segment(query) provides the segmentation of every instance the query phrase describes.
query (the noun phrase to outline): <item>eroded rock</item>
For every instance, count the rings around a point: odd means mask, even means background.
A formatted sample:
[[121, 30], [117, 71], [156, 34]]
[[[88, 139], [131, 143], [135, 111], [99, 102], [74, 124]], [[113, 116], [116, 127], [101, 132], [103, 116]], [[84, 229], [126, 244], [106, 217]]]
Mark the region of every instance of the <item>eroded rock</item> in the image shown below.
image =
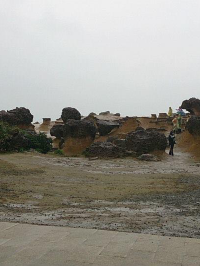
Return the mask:
[[85, 154], [86, 156], [90, 157], [107, 158], [117, 158], [126, 156], [126, 151], [118, 146], [110, 142], [95, 142], [86, 149]]
[[63, 136], [64, 140], [63, 149], [64, 153], [69, 156], [82, 154], [83, 151], [93, 143], [96, 133], [96, 128], [93, 122], [88, 120], [75, 120], [69, 119], [63, 127]]
[[77, 138], [90, 137], [93, 139], [95, 138], [96, 132], [96, 128], [93, 122], [88, 120], [79, 120], [69, 119], [65, 124], [63, 127], [63, 137], [65, 138], [70, 137]]
[[16, 109], [10, 110], [6, 112], [7, 111], [0, 111], [0, 121], [6, 122], [7, 123], [11, 125], [30, 125], [33, 120], [33, 116], [30, 112], [30, 110], [23, 107], [18, 108], [18, 106]]
[[160, 133], [154, 130], [150, 131], [146, 130], [136, 130], [138, 131], [129, 132], [131, 133], [127, 134], [125, 142], [126, 142], [126, 146], [127, 150], [136, 152], [138, 155], [147, 154], [155, 150], [165, 150], [167, 146], [167, 139], [163, 133]]
[[117, 122], [111, 121], [99, 120], [98, 122], [97, 120], [97, 125], [100, 136], [104, 136], [108, 134], [115, 128], [119, 128], [120, 124]]
[[63, 128], [64, 126], [63, 125], [55, 124], [50, 130], [50, 132], [51, 136], [55, 136], [56, 138], [61, 139], [63, 136]]
[[67, 107], [62, 110], [62, 114], [61, 117], [64, 123], [65, 123], [70, 119], [76, 120], [80, 120], [81, 119], [81, 115], [80, 112], [76, 109], [71, 107]]
[[188, 121], [186, 125], [186, 129], [188, 130], [190, 134], [200, 136], [200, 117], [196, 116], [192, 116]]
[[186, 100], [182, 102], [181, 108], [184, 109], [185, 109], [192, 115], [200, 116], [200, 100], [196, 98], [191, 98], [188, 100]]

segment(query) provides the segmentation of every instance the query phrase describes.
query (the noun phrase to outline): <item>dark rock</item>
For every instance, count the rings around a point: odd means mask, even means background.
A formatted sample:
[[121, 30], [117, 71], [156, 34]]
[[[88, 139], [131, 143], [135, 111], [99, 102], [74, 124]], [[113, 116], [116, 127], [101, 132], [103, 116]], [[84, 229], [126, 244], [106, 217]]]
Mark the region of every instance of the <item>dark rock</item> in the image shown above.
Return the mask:
[[99, 120], [98, 122], [97, 120], [97, 125], [100, 136], [104, 136], [110, 133], [114, 128], [118, 128], [119, 127], [119, 123], [118, 122], [108, 121], [103, 120]]
[[92, 112], [87, 116], [95, 116], [97, 114], [93, 112]]
[[64, 123], [65, 123], [70, 119], [76, 120], [80, 120], [81, 119], [81, 115], [79, 111], [77, 109], [69, 107], [67, 107], [62, 110], [62, 114], [61, 117]]
[[182, 102], [181, 108], [184, 109], [185, 109], [192, 115], [200, 116], [200, 100], [196, 98], [191, 98], [188, 100], [186, 100]]
[[117, 139], [113, 141], [113, 145], [114, 143], [115, 145], [124, 149], [126, 149], [126, 143], [125, 139]]
[[106, 111], [104, 112], [100, 112], [99, 115], [110, 115], [110, 111]]
[[109, 142], [113, 143], [117, 138], [117, 136], [109, 136], [106, 141]]
[[6, 122], [7, 123], [11, 125], [30, 125], [33, 120], [33, 116], [30, 112], [30, 110], [23, 107], [22, 107], [7, 111], [0, 111], [0, 121]]
[[144, 131], [146, 130], [142, 127], [138, 126], [135, 130], [136, 131]]
[[158, 160], [157, 156], [150, 154], [143, 154], [137, 158], [140, 160], [149, 161], [159, 161], [159, 158]]
[[111, 142], [113, 144], [126, 150], [126, 144], [125, 139], [119, 139], [115, 136], [110, 136], [109, 138], [108, 136], [107, 142]]
[[186, 124], [186, 128], [189, 132], [190, 134], [200, 136], [200, 117], [196, 116], [192, 116], [188, 121]]
[[51, 136], [55, 136], [56, 138], [61, 139], [63, 136], [63, 127], [65, 126], [57, 124], [53, 126], [50, 130], [50, 132]]
[[126, 156], [126, 151], [123, 149], [110, 142], [96, 142], [91, 145], [90, 146], [90, 147], [85, 150], [85, 155], [89, 157], [107, 158], [117, 158]]
[[139, 131], [134, 131], [127, 134], [125, 142], [126, 142], [126, 146], [127, 150], [136, 152], [139, 155], [146, 154], [151, 152], [155, 150], [165, 150], [167, 146], [167, 139], [163, 133], [160, 133], [156, 131], [149, 131], [149, 132], [145, 130], [137, 130]]
[[114, 116], [116, 116], [120, 117], [120, 113], [115, 113]]
[[93, 122], [88, 120], [77, 120], [69, 119], [63, 127], [63, 137], [65, 138], [69, 137], [76, 138], [81, 138], [90, 137], [93, 139], [95, 138], [96, 132], [96, 128]]

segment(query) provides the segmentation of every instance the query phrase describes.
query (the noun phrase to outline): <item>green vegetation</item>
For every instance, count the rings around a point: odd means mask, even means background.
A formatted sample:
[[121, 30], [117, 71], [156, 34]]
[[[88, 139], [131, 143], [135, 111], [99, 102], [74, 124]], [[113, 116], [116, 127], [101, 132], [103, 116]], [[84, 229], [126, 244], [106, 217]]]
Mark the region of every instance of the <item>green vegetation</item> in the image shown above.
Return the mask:
[[34, 149], [39, 152], [45, 154], [52, 150], [52, 139], [47, 137], [44, 133], [34, 134], [28, 133], [30, 132], [24, 132], [24, 136], [29, 140], [29, 145], [28, 149]]
[[51, 151], [52, 147], [52, 140], [49, 138], [43, 133], [35, 134], [37, 133], [29, 131], [23, 130], [21, 130], [15, 126], [11, 126], [6, 123], [0, 122], [0, 152], [4, 152], [15, 151], [22, 152], [26, 150], [34, 149], [39, 152], [46, 154], [47, 152]]
[[63, 156], [64, 154], [63, 150], [59, 149], [58, 149], [54, 151], [54, 154], [58, 155]]

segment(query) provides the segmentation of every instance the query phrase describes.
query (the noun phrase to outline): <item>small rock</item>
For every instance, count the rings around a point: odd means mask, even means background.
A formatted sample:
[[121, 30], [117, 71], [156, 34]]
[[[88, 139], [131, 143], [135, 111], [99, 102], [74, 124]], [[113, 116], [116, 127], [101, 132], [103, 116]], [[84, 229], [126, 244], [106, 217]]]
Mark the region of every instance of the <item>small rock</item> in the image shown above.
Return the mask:
[[140, 160], [149, 161], [159, 161], [158, 157], [154, 155], [150, 154], [143, 154], [137, 158]]

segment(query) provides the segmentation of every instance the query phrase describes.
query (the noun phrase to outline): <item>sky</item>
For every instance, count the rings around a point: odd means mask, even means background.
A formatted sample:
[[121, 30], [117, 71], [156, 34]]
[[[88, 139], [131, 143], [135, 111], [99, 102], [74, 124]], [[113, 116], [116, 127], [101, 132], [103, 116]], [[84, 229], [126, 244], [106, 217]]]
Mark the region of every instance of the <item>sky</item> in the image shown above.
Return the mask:
[[113, 113], [119, 112], [123, 116], [147, 116], [153, 113], [168, 112], [169, 105], [174, 109], [179, 107], [183, 100], [193, 97], [200, 98], [200, 0], [195, 0], [0, 0], [0, 110], [9, 110], [19, 106], [29, 108], [34, 117], [34, 121], [41, 121], [43, 117], [59, 118], [64, 107], [73, 107], [78, 109], [82, 115], [87, 115], [91, 112], [97, 113], [108, 110]]

